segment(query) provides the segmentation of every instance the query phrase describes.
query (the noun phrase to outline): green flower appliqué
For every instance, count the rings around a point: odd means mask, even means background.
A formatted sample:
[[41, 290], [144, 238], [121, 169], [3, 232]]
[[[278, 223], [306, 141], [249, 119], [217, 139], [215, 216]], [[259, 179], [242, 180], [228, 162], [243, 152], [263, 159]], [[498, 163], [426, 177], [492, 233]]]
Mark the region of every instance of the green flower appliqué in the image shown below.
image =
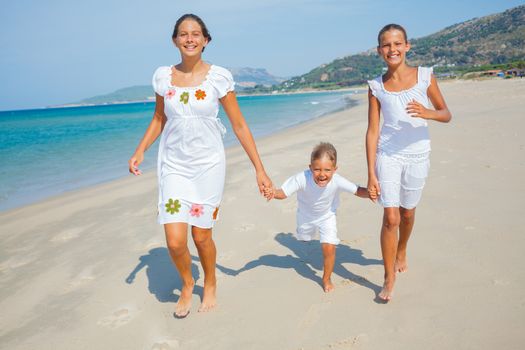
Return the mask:
[[181, 92], [180, 98], [180, 102], [185, 103], [183, 104], [187, 104], [189, 100], [189, 93], [187, 92], [183, 92], [182, 94]]
[[170, 198], [166, 204], [166, 212], [167, 212], [173, 215], [174, 213], [178, 213], [181, 206], [181, 205], [178, 199], [176, 200], [174, 200]]

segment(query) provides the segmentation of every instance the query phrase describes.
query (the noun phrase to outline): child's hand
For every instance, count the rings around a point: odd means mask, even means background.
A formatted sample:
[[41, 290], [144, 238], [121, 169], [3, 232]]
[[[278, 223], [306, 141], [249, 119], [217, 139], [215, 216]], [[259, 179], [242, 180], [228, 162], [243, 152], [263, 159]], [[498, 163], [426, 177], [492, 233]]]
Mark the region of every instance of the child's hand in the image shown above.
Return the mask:
[[263, 194], [265, 198], [269, 201], [274, 198], [274, 188], [272, 187], [265, 187], [263, 191]]
[[377, 179], [369, 179], [367, 187], [368, 194], [370, 199], [375, 203], [380, 195], [380, 188]]
[[417, 117], [425, 119], [428, 119], [428, 111], [430, 111], [421, 104], [413, 99], [412, 101], [408, 103], [406, 109], [407, 113], [411, 115], [413, 117]]

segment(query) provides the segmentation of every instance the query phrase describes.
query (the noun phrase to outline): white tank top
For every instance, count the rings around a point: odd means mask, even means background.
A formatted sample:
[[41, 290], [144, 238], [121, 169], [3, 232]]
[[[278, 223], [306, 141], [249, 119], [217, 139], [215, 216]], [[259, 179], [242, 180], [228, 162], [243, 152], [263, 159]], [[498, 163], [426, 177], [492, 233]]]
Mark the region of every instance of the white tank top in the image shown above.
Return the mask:
[[406, 106], [410, 101], [415, 100], [427, 108], [430, 108], [430, 102], [428, 98], [427, 91], [431, 81], [432, 68], [424, 67], [418, 67], [417, 82], [414, 86], [408, 89], [397, 92], [393, 92], [386, 90], [383, 84], [382, 76], [379, 76], [372, 80], [367, 81], [373, 95], [379, 100], [384, 121], [382, 125], [378, 143], [378, 152], [401, 155], [413, 155], [429, 153], [431, 148], [427, 120], [417, 117], [413, 117], [406, 112]]

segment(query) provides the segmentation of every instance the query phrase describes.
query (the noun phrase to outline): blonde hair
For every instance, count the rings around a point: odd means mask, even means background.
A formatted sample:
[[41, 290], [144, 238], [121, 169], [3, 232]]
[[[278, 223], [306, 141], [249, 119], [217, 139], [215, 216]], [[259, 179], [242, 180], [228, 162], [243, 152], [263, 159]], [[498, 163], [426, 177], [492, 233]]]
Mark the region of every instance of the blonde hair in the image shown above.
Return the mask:
[[311, 163], [326, 156], [327, 157], [333, 162], [334, 166], [337, 164], [337, 152], [335, 148], [331, 143], [326, 142], [322, 142], [317, 145], [314, 148], [311, 154]]

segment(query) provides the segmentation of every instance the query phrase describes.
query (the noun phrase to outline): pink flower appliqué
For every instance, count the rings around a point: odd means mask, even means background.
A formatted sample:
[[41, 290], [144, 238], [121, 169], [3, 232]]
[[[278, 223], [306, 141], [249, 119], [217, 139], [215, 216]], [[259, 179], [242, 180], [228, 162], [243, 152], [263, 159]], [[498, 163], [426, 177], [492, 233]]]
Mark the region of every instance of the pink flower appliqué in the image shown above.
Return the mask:
[[175, 95], [175, 90], [170, 89], [170, 90], [167, 91], [165, 95], [165, 98], [170, 99]]
[[193, 216], [199, 217], [204, 213], [203, 206], [204, 205], [196, 204], [192, 204], [192, 206], [190, 210], [190, 214]]

